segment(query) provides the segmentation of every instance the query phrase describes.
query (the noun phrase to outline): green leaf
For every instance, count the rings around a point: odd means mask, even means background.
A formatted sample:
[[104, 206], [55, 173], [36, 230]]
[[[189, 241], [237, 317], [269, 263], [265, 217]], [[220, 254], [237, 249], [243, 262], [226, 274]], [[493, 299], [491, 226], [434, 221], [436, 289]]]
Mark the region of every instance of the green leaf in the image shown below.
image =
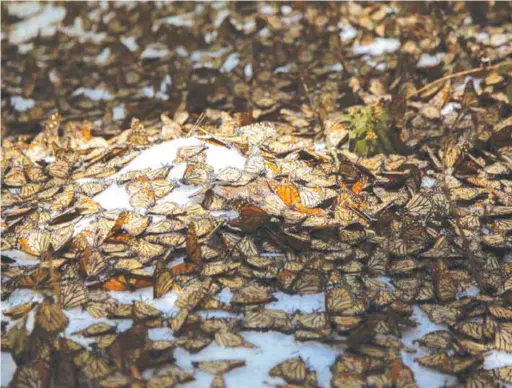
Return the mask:
[[395, 148], [391, 139], [389, 131], [391, 123], [391, 118], [389, 114], [385, 109], [378, 105], [370, 106], [358, 106], [349, 108], [347, 114], [343, 115], [343, 121], [346, 122], [349, 129], [349, 150], [363, 157], [374, 155], [378, 153], [391, 153], [395, 152]]

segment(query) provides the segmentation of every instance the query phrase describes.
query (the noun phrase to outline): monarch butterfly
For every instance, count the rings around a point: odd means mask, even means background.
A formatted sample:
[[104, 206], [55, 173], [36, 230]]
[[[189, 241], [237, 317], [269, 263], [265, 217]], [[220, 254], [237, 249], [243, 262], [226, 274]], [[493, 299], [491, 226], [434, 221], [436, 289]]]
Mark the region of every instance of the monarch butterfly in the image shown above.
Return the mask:
[[145, 263], [151, 259], [160, 256], [165, 252], [165, 248], [158, 244], [154, 244], [149, 242], [144, 239], [138, 239], [131, 247], [132, 251], [139, 256], [139, 260], [143, 263]]
[[96, 181], [92, 182], [88, 182], [84, 183], [78, 185], [78, 191], [90, 197], [92, 197], [100, 193], [105, 190], [108, 186], [110, 184], [107, 182]]
[[50, 233], [46, 232], [37, 231], [33, 231], [21, 237], [18, 240], [19, 248], [24, 252], [34, 256], [39, 256], [49, 248], [51, 237]]
[[451, 356], [446, 352], [440, 352], [434, 354], [421, 357], [415, 359], [420, 365], [436, 369], [444, 373], [455, 374], [460, 373], [469, 368], [473, 365], [478, 362], [478, 359], [472, 358], [468, 358], [456, 356]]
[[188, 351], [192, 353], [196, 353], [203, 349], [207, 346], [212, 342], [212, 339], [208, 338], [197, 338], [193, 339], [185, 338], [179, 338], [177, 341], [177, 345], [184, 348]]
[[248, 173], [253, 176], [264, 175], [267, 169], [264, 157], [262, 156], [260, 152], [252, 152], [246, 160], [244, 167], [244, 171]]
[[389, 259], [388, 255], [386, 254], [384, 250], [378, 248], [373, 254], [370, 258], [366, 264], [366, 267], [369, 273], [373, 275], [380, 275], [385, 273], [388, 265]]
[[25, 364], [18, 367], [15, 373], [12, 381], [12, 385], [18, 387], [43, 387], [48, 385], [49, 381], [49, 377], [48, 365], [43, 361], [42, 367], [38, 367], [41, 362], [34, 362]]
[[512, 330], [501, 325], [497, 325], [495, 332], [495, 336], [494, 347], [497, 350], [501, 350], [509, 352], [512, 351]]
[[298, 327], [302, 329], [309, 330], [318, 331], [327, 329], [329, 326], [325, 313], [316, 312], [318, 313], [299, 313], [295, 315], [296, 322]]
[[115, 291], [134, 291], [137, 289], [152, 286], [152, 281], [150, 276], [138, 275], [127, 273], [120, 273], [111, 278], [103, 283], [102, 288], [106, 290]]
[[417, 341], [420, 345], [431, 349], [440, 350], [450, 349], [455, 341], [455, 337], [451, 332], [442, 330], [438, 330], [430, 333], [425, 334], [424, 336]]
[[101, 205], [95, 201], [84, 195], [80, 194], [78, 194], [75, 205], [76, 209], [78, 209], [81, 215], [94, 214], [100, 212], [102, 209]]
[[36, 302], [27, 302], [29, 303], [25, 303], [4, 309], [2, 312], [3, 315], [10, 317], [13, 319], [18, 319], [23, 317], [27, 315], [37, 304]]
[[84, 351], [79, 354], [73, 358], [75, 364], [84, 374], [88, 378], [92, 380], [100, 379], [110, 374], [111, 374], [111, 369], [103, 358], [92, 353], [88, 351]]
[[118, 231], [123, 230], [127, 232], [132, 236], [138, 236], [144, 232], [150, 223], [150, 218], [146, 216], [141, 215], [134, 212], [126, 211], [122, 211], [119, 215], [114, 226], [110, 232], [112, 234]]
[[449, 306], [440, 305], [432, 304], [423, 304], [419, 307], [426, 312], [432, 322], [439, 324], [447, 324], [454, 325], [457, 321], [460, 315], [460, 311], [456, 309]]
[[145, 146], [149, 144], [149, 139], [148, 134], [143, 124], [137, 118], [132, 118], [131, 125], [131, 130], [128, 136], [128, 141], [131, 145], [136, 146]]
[[291, 286], [291, 290], [301, 295], [312, 294], [316, 294], [322, 292], [323, 286], [323, 279], [321, 275], [315, 272], [302, 272], [295, 277]]
[[476, 357], [480, 357], [492, 347], [487, 344], [483, 344], [479, 342], [471, 340], [465, 339], [458, 339], [457, 342], [457, 348], [459, 348], [465, 352], [471, 355]]
[[70, 161], [61, 159], [62, 160], [57, 160], [49, 165], [47, 168], [49, 174], [54, 177], [64, 179], [68, 177], [70, 173], [72, 168], [72, 164]]
[[226, 386], [223, 376], [218, 374], [219, 375], [215, 375], [210, 385], [211, 388], [225, 388]]
[[146, 228], [146, 233], [151, 234], [160, 234], [165, 233], [176, 232], [181, 231], [186, 229], [186, 225], [182, 222], [178, 220], [163, 220], [156, 222], [152, 223]]
[[180, 211], [177, 204], [173, 202], [162, 202], [148, 209], [149, 214], [166, 215], [172, 215], [176, 212]]
[[488, 371], [480, 369], [480, 370], [475, 371], [472, 375], [468, 377], [465, 383], [465, 387], [470, 388], [482, 388], [491, 387], [496, 388], [500, 387], [496, 383], [495, 379], [493, 377], [492, 371]]
[[355, 315], [363, 313], [366, 309], [366, 307], [362, 299], [358, 301], [347, 289], [341, 287], [337, 287], [327, 291], [326, 296], [325, 303], [326, 311], [336, 314], [336, 313], [340, 313], [344, 315]]
[[80, 270], [86, 277], [96, 277], [100, 274], [107, 269], [108, 264], [100, 252], [96, 250], [92, 250], [87, 247], [79, 252], [77, 257]]
[[145, 182], [145, 183], [138, 185], [136, 189], [131, 192], [130, 201], [131, 206], [138, 208], [148, 208], [155, 205], [157, 199], [154, 191], [149, 183]]
[[246, 366], [246, 362], [242, 360], [216, 360], [214, 361], [200, 361], [192, 363], [193, 367], [202, 371], [217, 375], [221, 375], [237, 368]]
[[499, 380], [508, 384], [512, 384], [512, 366], [507, 366], [505, 367], [493, 369], [491, 371], [494, 377]]
[[51, 210], [56, 211], [58, 212], [68, 208], [71, 204], [75, 198], [75, 193], [74, 195], [73, 187], [68, 187], [61, 193], [53, 197], [53, 201], [50, 207]]
[[462, 322], [458, 323], [455, 327], [457, 331], [458, 332], [476, 340], [484, 340], [484, 326], [476, 322], [472, 322], [470, 321], [468, 322]]
[[70, 282], [65, 282], [64, 277], [61, 283], [57, 285], [60, 291], [59, 302], [62, 308], [66, 309], [70, 309], [76, 307], [84, 305], [88, 299], [87, 293], [87, 289], [83, 283], [78, 280]]
[[265, 211], [258, 207], [254, 205], [250, 204], [243, 204], [238, 210], [239, 214], [239, 218], [231, 221], [231, 225], [238, 227], [244, 231], [249, 232], [254, 231], [258, 229], [265, 224], [269, 223], [270, 219], [269, 215]]
[[[221, 184], [238, 184], [239, 181], [242, 177], [243, 171], [234, 167], [228, 167], [219, 171], [216, 175], [216, 180]], [[244, 183], [243, 181], [240, 185], [244, 185], [248, 183], [249, 182], [246, 178]]]
[[272, 137], [276, 134], [276, 129], [273, 123], [263, 122], [265, 123], [256, 123], [244, 126], [239, 129], [240, 135], [247, 139], [247, 142], [251, 145], [257, 145], [261, 144], [266, 140]]
[[36, 164], [30, 163], [28, 163], [25, 167], [25, 173], [30, 181], [33, 182], [43, 182], [47, 180], [48, 180], [48, 178], [44, 172], [44, 168], [41, 167]]
[[59, 251], [61, 249], [70, 241], [72, 237], [74, 232], [75, 224], [73, 223], [67, 226], [64, 226], [53, 229], [50, 237], [50, 241], [51, 245], [55, 251]]
[[142, 320], [159, 317], [161, 315], [161, 311], [149, 305], [139, 301], [134, 301], [133, 304], [133, 315], [136, 319], [141, 320]]
[[269, 372], [269, 376], [274, 377], [279, 377], [283, 378], [287, 382], [293, 384], [305, 384], [306, 382], [315, 384], [316, 380], [316, 373], [310, 371], [307, 367], [305, 361], [300, 357], [289, 359], [271, 368]]
[[253, 330], [274, 330], [287, 333], [291, 332], [293, 326], [290, 318], [283, 310], [265, 309], [264, 310], [247, 312], [244, 316], [243, 325], [244, 329]]
[[367, 380], [361, 376], [356, 374], [343, 373], [333, 374], [331, 381], [331, 385], [333, 388], [356, 387], [362, 387], [367, 384]]
[[232, 271], [237, 268], [242, 264], [238, 262], [232, 262], [220, 261], [218, 262], [208, 263], [203, 265], [201, 269], [201, 274], [204, 276], [214, 276], [226, 273]]
[[249, 342], [244, 339], [241, 335], [225, 330], [221, 330], [215, 333], [214, 338], [216, 343], [223, 347], [237, 347], [254, 348], [255, 346]]
[[207, 150], [207, 145], [202, 144], [198, 146], [188, 146], [180, 147], [177, 151], [175, 161], [176, 163], [187, 162], [192, 162], [196, 163], [198, 162], [202, 163], [206, 162], [206, 155], [205, 151]]
[[101, 336], [116, 333], [116, 327], [109, 324], [105, 322], [100, 322], [92, 325], [82, 330], [73, 333], [72, 335], [76, 335], [86, 337], [86, 338], [91, 337]]
[[333, 198], [337, 195], [336, 191], [327, 188], [315, 187], [308, 187], [302, 186], [299, 190], [300, 199], [304, 207], [309, 208], [315, 208], [323, 202], [331, 198]]
[[35, 320], [36, 327], [39, 327], [45, 331], [49, 334], [56, 334], [63, 331], [68, 326], [69, 320], [63, 312], [60, 306], [46, 298], [38, 307], [36, 311]]
[[493, 305], [488, 308], [490, 314], [495, 317], [500, 319], [504, 319], [509, 321], [512, 320], [512, 309], [503, 306]]
[[58, 275], [52, 276], [52, 271], [46, 268], [40, 266], [33, 270], [28, 270], [24, 273], [18, 277], [12, 278], [12, 283], [18, 287], [25, 288], [49, 288], [52, 286], [52, 282], [57, 280]]
[[188, 165], [184, 173], [182, 180], [184, 184], [198, 186], [204, 185], [213, 181], [214, 177], [214, 171], [212, 167], [206, 164], [202, 163], [196, 163]]
[[358, 326], [361, 322], [361, 318], [357, 316], [350, 316], [346, 315], [348, 316], [334, 316], [330, 317], [330, 321], [333, 325], [336, 331], [342, 333], [350, 330]]
[[169, 326], [172, 331], [177, 334], [181, 332], [181, 331], [185, 326], [190, 315], [190, 310], [183, 308], [175, 315], [169, 319]]
[[[285, 179], [281, 184], [272, 183], [271, 186], [276, 195], [289, 207], [299, 212], [312, 215], [320, 215], [323, 213], [321, 209], [311, 208], [311, 209], [303, 204], [299, 191], [292, 183]], [[311, 200], [310, 203], [314, 203]]]
[[103, 388], [121, 388], [131, 386], [129, 385], [133, 383], [132, 378], [131, 378], [127, 376], [117, 375], [112, 375], [114, 376], [110, 376], [103, 379], [99, 382], [99, 386]]
[[426, 196], [420, 193], [417, 193], [412, 197], [406, 205], [406, 208], [409, 213], [414, 216], [422, 216], [426, 215], [430, 213], [432, 209], [432, 203], [430, 199]]
[[201, 247], [198, 242], [196, 225], [192, 222], [188, 227], [188, 231], [186, 237], [186, 250], [189, 261], [190, 260], [197, 265], [201, 263], [202, 261]]
[[3, 180], [5, 185], [13, 187], [20, 187], [24, 186], [27, 182], [24, 170], [20, 168], [18, 168], [14, 167], [10, 169], [8, 173], [3, 176]]
[[232, 304], [243, 304], [241, 305], [250, 304], [259, 304], [269, 302], [273, 299], [270, 288], [262, 286], [255, 284], [250, 284], [236, 291], [231, 301]]

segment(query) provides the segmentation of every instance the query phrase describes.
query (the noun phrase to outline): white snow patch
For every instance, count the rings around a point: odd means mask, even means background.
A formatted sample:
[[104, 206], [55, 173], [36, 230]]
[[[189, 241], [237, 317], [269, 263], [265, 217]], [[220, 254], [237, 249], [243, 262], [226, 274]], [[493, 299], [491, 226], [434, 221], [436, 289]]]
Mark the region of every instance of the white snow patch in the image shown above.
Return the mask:
[[244, 68], [244, 73], [247, 78], [252, 78], [253, 74], [252, 64], [248, 63]]
[[420, 58], [417, 64], [417, 67], [433, 67], [439, 65], [446, 54], [442, 52], [438, 53], [436, 53], [433, 55], [427, 53], [423, 53]]
[[444, 326], [436, 324], [430, 321], [427, 314], [421, 310], [418, 306], [413, 306], [413, 317], [417, 322], [419, 326], [405, 332], [402, 340], [403, 344], [409, 348], [416, 349], [416, 353], [410, 353], [404, 350], [401, 353], [403, 362], [412, 370], [419, 386], [427, 388], [448, 386], [457, 383], [456, 377], [438, 372], [433, 369], [425, 368], [418, 363], [413, 359], [430, 354], [426, 349], [412, 342], [418, 340], [428, 333], [439, 330], [448, 330]]
[[126, 117], [125, 108], [125, 104], [121, 104], [113, 108], [113, 119], [116, 120], [122, 120]]
[[326, 148], [326, 145], [324, 141], [317, 141], [319, 142], [315, 142], [314, 147], [316, 152], [325, 152]]
[[[192, 361], [231, 359], [246, 360], [247, 366], [233, 370], [224, 376], [228, 387], [258, 388], [271, 384], [282, 382], [282, 380], [268, 377], [269, 370], [277, 364], [289, 358], [301, 356], [311, 368], [317, 372], [320, 387], [326, 387], [330, 386], [331, 373], [329, 367], [343, 350], [342, 346], [336, 347], [314, 342], [302, 342], [295, 341], [294, 336], [271, 331], [266, 333], [254, 332], [246, 332], [240, 333], [246, 340], [256, 346], [256, 348], [224, 348], [214, 343], [196, 354], [191, 354], [186, 350], [179, 348], [174, 353], [178, 365], [189, 372], [193, 372]], [[209, 386], [213, 376], [196, 370], [195, 376], [196, 380], [184, 386], [191, 388]]]
[[21, 251], [15, 250], [4, 250], [6, 251], [2, 251], [2, 255], [3, 255], [12, 259], [16, 260], [16, 264], [19, 265], [33, 265], [39, 263], [39, 259], [37, 257], [33, 256]]
[[463, 83], [455, 87], [455, 91], [457, 91], [459, 92], [464, 90], [466, 84], [472, 80], [473, 80], [474, 85], [475, 89], [479, 89], [481, 88], [482, 78], [475, 78], [471, 76], [466, 76]]
[[368, 54], [373, 56], [377, 56], [386, 53], [390, 53], [394, 52], [399, 49], [400, 45], [400, 41], [398, 39], [382, 38], [377, 38], [371, 43], [367, 45], [362, 45], [356, 44], [352, 47], [355, 54]]
[[479, 295], [480, 290], [476, 287], [475, 286], [471, 286], [463, 291], [464, 292], [458, 292], [456, 296], [458, 300], [459, 299], [466, 297], [473, 297]]
[[160, 58], [165, 56], [169, 54], [169, 50], [166, 48], [158, 48], [146, 47], [142, 53], [140, 57], [143, 59], [146, 58]]
[[280, 309], [288, 313], [293, 313], [299, 311], [305, 313], [310, 313], [324, 310], [325, 302], [325, 293], [301, 295], [289, 295], [282, 292], [277, 292], [272, 295], [279, 300], [268, 304], [265, 306], [270, 309]]
[[486, 356], [483, 367], [485, 369], [491, 369], [504, 367], [512, 365], [512, 354], [502, 351], [493, 350], [486, 354]]
[[35, 106], [35, 101], [32, 99], [28, 99], [24, 98], [21, 96], [12, 96], [10, 99], [12, 104], [17, 111], [22, 111], [20, 112], [26, 111], [30, 109]]
[[240, 57], [239, 53], [233, 53], [228, 56], [228, 57], [220, 69], [222, 73], [223, 72], [227, 72], [228, 73], [232, 71], [240, 62]]
[[108, 91], [99, 89], [89, 88], [80, 87], [75, 90], [72, 94], [72, 96], [80, 95], [84, 95], [91, 99], [92, 100], [96, 101], [101, 100], [113, 100], [114, 98], [112, 94]]
[[17, 367], [10, 353], [6, 352], [1, 352], [1, 374], [0, 372], [1, 378], [1, 386], [4, 387], [8, 386], [12, 380]]
[[154, 299], [153, 296], [153, 287], [145, 287], [147, 288], [142, 288], [133, 292], [119, 291], [113, 291], [109, 294], [120, 302], [127, 304], [137, 301], [141, 301], [158, 309], [165, 315], [169, 315], [177, 313], [180, 309], [174, 305], [178, 298], [177, 294], [170, 292], [160, 298]]
[[171, 25], [178, 26], [192, 27], [194, 22], [193, 18], [191, 17], [194, 16], [190, 13], [188, 14], [172, 16], [171, 16], [161, 20], [163, 23]]
[[342, 41], [347, 41], [352, 39], [357, 36], [357, 31], [352, 25], [348, 24], [343, 24], [339, 23], [338, 26], [342, 29], [339, 35]]
[[421, 187], [427, 188], [431, 188], [436, 186], [437, 182], [438, 181], [434, 178], [429, 176], [424, 176], [421, 183]]
[[75, 18], [72, 27], [61, 27], [63, 31], [67, 33], [68, 35], [77, 39], [82, 42], [89, 40], [95, 43], [100, 43], [106, 38], [107, 34], [106, 32], [99, 33], [95, 31], [84, 30], [83, 22], [81, 18]]
[[445, 116], [449, 114], [450, 113], [455, 112], [457, 108], [458, 109], [460, 108], [460, 104], [459, 103], [455, 103], [451, 102], [447, 104], [440, 110], [441, 114]]
[[[130, 171], [142, 170], [148, 168], [156, 169], [172, 163], [176, 156], [178, 149], [185, 146], [198, 146], [205, 143], [197, 138], [192, 137], [188, 138], [182, 138], [162, 143], [154, 146], [144, 151], [136, 158], [111, 178], [115, 178]], [[208, 148], [206, 152], [207, 163], [213, 167], [215, 172], [227, 167], [235, 167], [240, 169], [244, 168], [245, 159], [237, 150], [209, 144], [206, 144]], [[124, 186], [113, 184], [108, 188], [94, 198], [105, 210], [124, 209], [133, 210], [129, 202], [130, 198]], [[193, 197], [193, 195], [202, 189], [196, 186], [182, 185], [157, 202], [171, 201], [181, 205], [185, 205], [200, 202], [201, 197]], [[181, 179], [186, 168], [186, 163], [179, 163], [171, 169], [168, 179], [173, 180], [177, 180]], [[228, 218], [233, 214], [227, 214]]]
[[163, 340], [170, 340], [174, 339], [171, 328], [166, 327], [163, 327], [159, 328], [155, 328], [151, 329], [148, 331], [148, 335], [149, 339], [154, 341]]
[[111, 52], [110, 48], [106, 47], [108, 48], [103, 49], [97, 56], [96, 59], [96, 63], [101, 64], [105, 64], [110, 56]]
[[127, 37], [121, 37], [121, 41], [129, 50], [133, 52], [138, 50], [139, 49], [139, 45], [137, 43], [135, 39], [135, 37], [131, 36]]
[[34, 6], [28, 5], [16, 4], [13, 8], [13, 4], [9, 4], [9, 9], [12, 9], [21, 16], [25, 16], [25, 12], [27, 11], [35, 14], [19, 22], [14, 25], [8, 36], [10, 43], [14, 44], [18, 44], [31, 39], [41, 33], [42, 36], [48, 36], [52, 35], [56, 32], [58, 23], [60, 23], [64, 18], [66, 13], [64, 7], [57, 7], [50, 3], [46, 3], [41, 9], [36, 11]]
[[95, 195], [94, 200], [100, 204], [105, 210], [112, 210], [119, 209], [134, 210], [130, 204], [129, 200], [130, 198], [124, 187], [114, 184], [96, 196]]

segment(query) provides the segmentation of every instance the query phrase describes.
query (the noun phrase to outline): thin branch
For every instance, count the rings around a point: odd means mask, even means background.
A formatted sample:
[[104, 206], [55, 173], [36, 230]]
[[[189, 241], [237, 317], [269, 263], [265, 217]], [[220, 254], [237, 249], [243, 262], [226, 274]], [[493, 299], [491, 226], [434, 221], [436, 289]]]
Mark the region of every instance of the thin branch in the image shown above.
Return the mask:
[[498, 64], [491, 66], [480, 66], [479, 68], [475, 68], [455, 73], [438, 79], [428, 84], [421, 88], [411, 95], [410, 94], [409, 98], [416, 96], [426, 90], [438, 84], [443, 83], [448, 80], [455, 78], [472, 74], [478, 73], [483, 71], [487, 73], [488, 72], [498, 69], [502, 64]]

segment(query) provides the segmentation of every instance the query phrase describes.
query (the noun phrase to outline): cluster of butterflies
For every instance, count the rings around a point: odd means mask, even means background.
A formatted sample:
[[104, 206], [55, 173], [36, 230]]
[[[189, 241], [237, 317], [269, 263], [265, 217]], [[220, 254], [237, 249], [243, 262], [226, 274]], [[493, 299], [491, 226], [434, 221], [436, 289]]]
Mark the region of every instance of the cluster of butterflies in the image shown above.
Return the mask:
[[[3, 309], [2, 351], [10, 352], [18, 366], [12, 386], [81, 386], [94, 381], [105, 387], [139, 386], [168, 387], [195, 379], [173, 363], [173, 350], [179, 347], [195, 353], [214, 343], [224, 347], [256, 347], [240, 334], [244, 331], [277, 331], [294, 336], [297, 341], [314, 341], [346, 347], [332, 366], [332, 386], [415, 387], [414, 373], [402, 362], [403, 345], [399, 338], [414, 325], [413, 306], [422, 309], [434, 323], [445, 325], [446, 329], [427, 334], [417, 342], [432, 353], [415, 359], [420, 365], [456, 376], [467, 387], [489, 387], [512, 382], [512, 367], [484, 370], [484, 355], [491, 350], [512, 352], [512, 265], [507, 262], [512, 247], [511, 166], [507, 146], [475, 156], [468, 152], [449, 172], [436, 170], [428, 159], [397, 155], [362, 158], [342, 149], [338, 153], [339, 164], [314, 148], [313, 140], [280, 134], [273, 123], [246, 124], [242, 119], [226, 115], [212, 124], [202, 145], [180, 148], [173, 163], [187, 163], [182, 179], [170, 180], [171, 165], [151, 170], [118, 172], [143, 150], [163, 140], [160, 128], [146, 128], [135, 118], [130, 129], [109, 140], [92, 137], [87, 124], [61, 126], [57, 114], [43, 124], [44, 130], [30, 143], [4, 141], [2, 152], [2, 250], [18, 250], [35, 257], [35, 265], [18, 265], [15, 259], [2, 255], [2, 300], [8, 300], [15, 289], [31, 289], [43, 294], [43, 303], [31, 302]], [[283, 378], [287, 386], [318, 387], [316, 372], [301, 358], [291, 358], [270, 369], [269, 376]], [[155, 300], [173, 291], [178, 311], [169, 318], [148, 302], [120, 303], [108, 291], [133, 291], [151, 286]], [[276, 291], [294, 295], [325, 294], [323, 311], [288, 313], [265, 305], [276, 300]], [[71, 335], [64, 333], [70, 322], [64, 311], [79, 308], [96, 318], [133, 319], [133, 327], [123, 332], [103, 321]], [[247, 157], [243, 170], [231, 167], [218, 171], [208, 164], [205, 152], [211, 144], [236, 148]], [[131, 209], [106, 211], [94, 198], [112, 184], [121, 185], [130, 197]], [[244, 360], [198, 361], [193, 367], [215, 375], [211, 386], [224, 387], [224, 373], [246, 365]], [[182, 185], [198, 187], [191, 205], [182, 206], [165, 199], [166, 195]], [[174, 340], [149, 340], [149, 328], [170, 327]], [[231, 313], [232, 318], [206, 318], [199, 313], [213, 309]], [[227, 288], [233, 295], [229, 303], [218, 294]], [[88, 338], [88, 347], [74, 341], [75, 336]], [[35, 316], [34, 329], [29, 333], [26, 321]], [[233, 219], [217, 216], [230, 211], [238, 215]], [[154, 370], [150, 380], [142, 374], [147, 369]], [[468, 296], [471, 287], [480, 290], [476, 296]], [[425, 185], [425, 174], [435, 185]]]

